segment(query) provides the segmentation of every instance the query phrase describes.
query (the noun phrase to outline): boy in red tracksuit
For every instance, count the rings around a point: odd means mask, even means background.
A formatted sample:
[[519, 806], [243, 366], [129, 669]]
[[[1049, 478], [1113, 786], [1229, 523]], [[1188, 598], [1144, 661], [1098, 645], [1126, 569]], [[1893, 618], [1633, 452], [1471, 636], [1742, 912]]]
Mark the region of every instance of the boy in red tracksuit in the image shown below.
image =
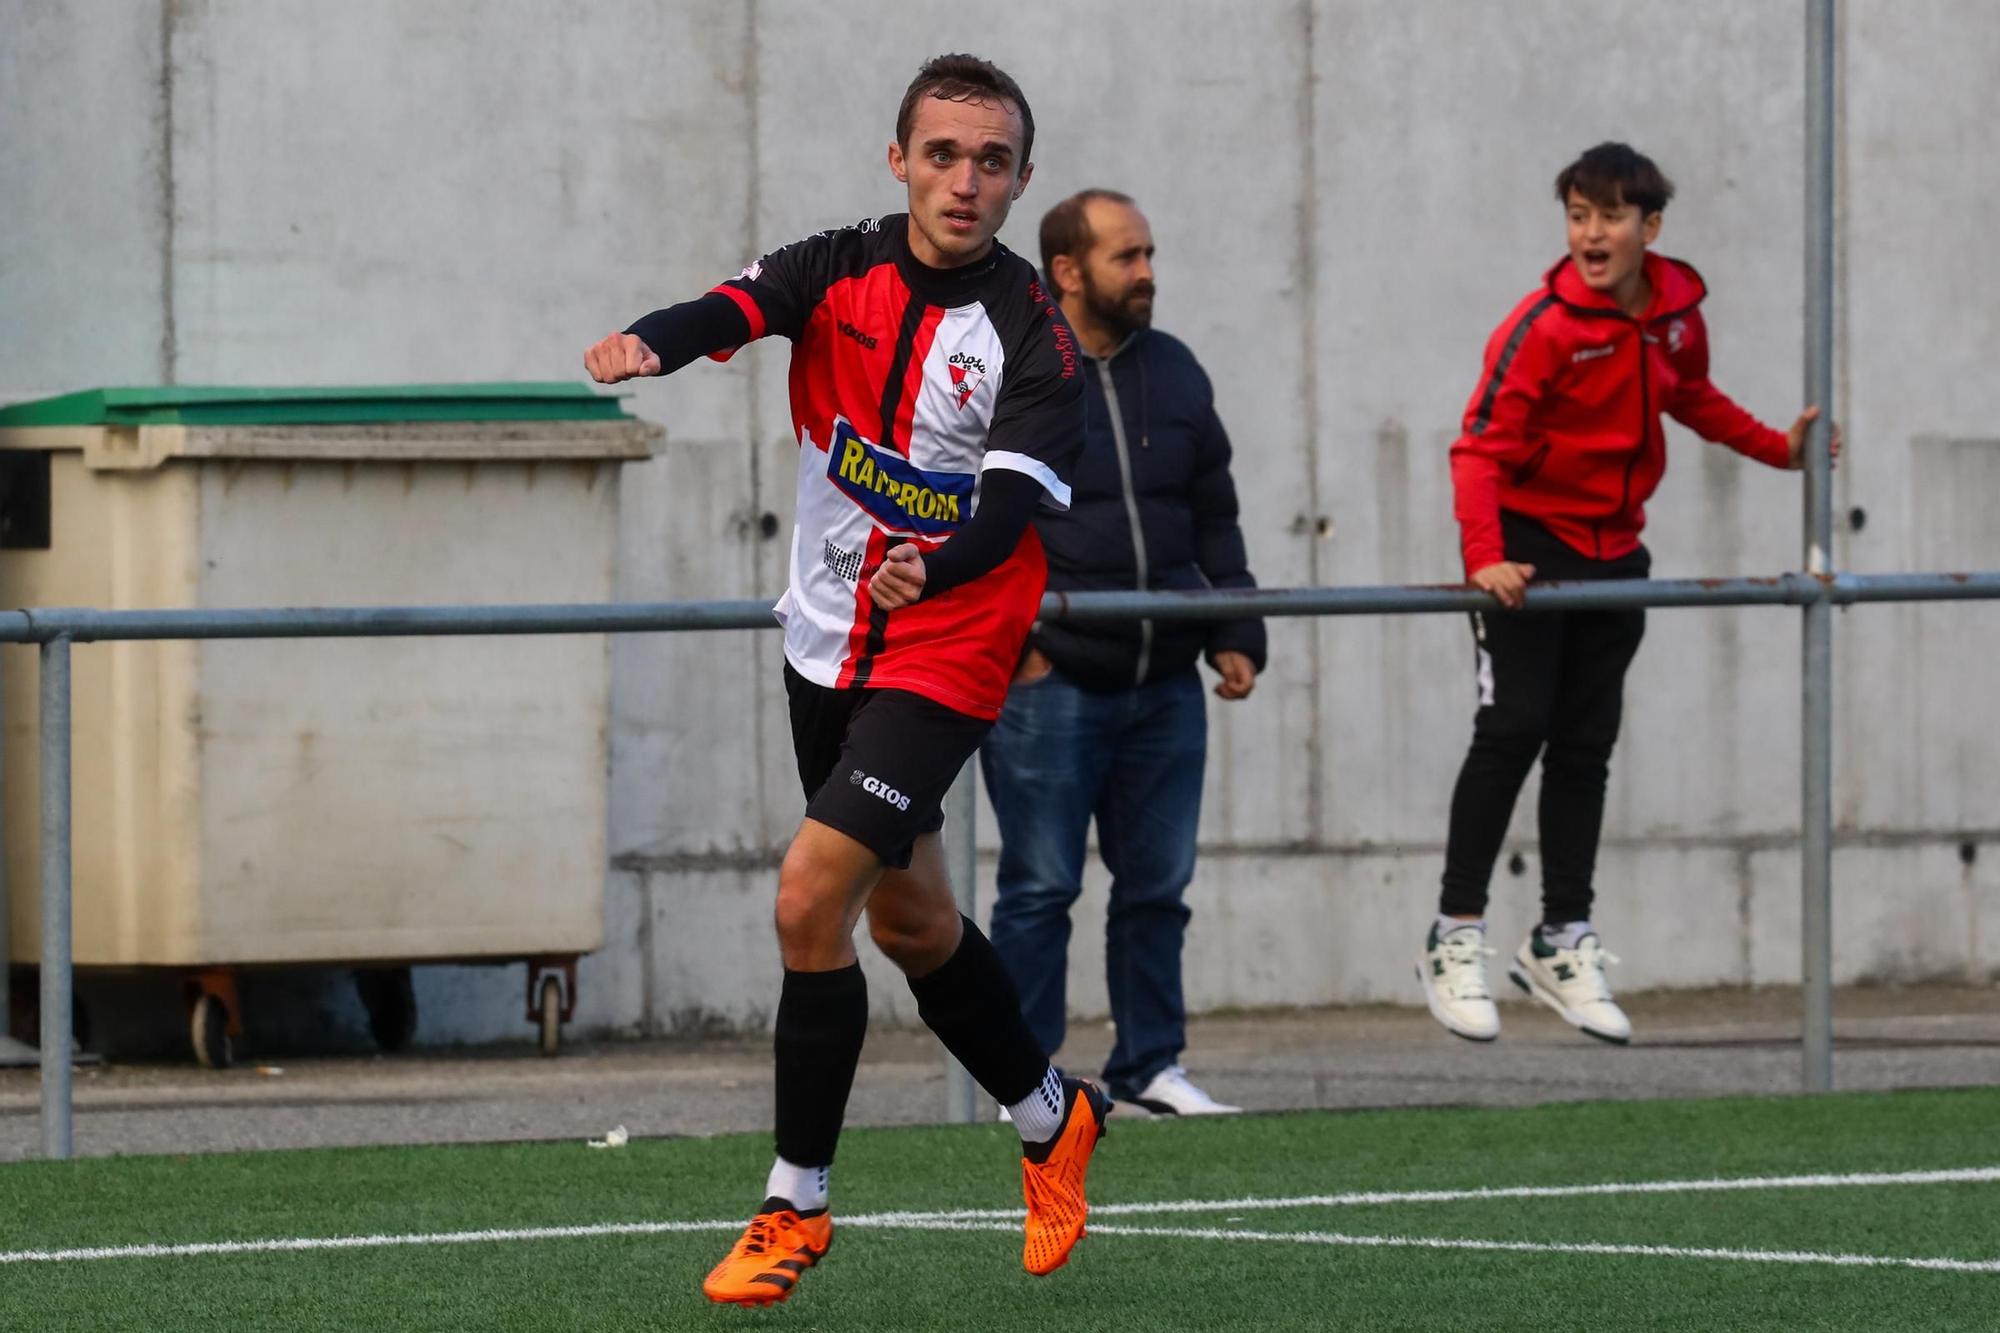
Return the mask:
[[[1559, 174], [1554, 193], [1567, 212], [1568, 253], [1492, 334], [1482, 374], [1450, 458], [1466, 576], [1509, 611], [1521, 607], [1528, 582], [1645, 578], [1651, 558], [1640, 541], [1646, 501], [1657, 487], [1666, 463], [1662, 411], [1705, 438], [1772, 467], [1799, 468], [1813, 406], [1784, 433], [1759, 422], [1710, 382], [1707, 332], [1699, 307], [1707, 289], [1692, 266], [1650, 253], [1674, 188], [1651, 160], [1622, 143], [1602, 143]], [[1538, 819], [1543, 870], [1543, 920], [1516, 953], [1510, 979], [1588, 1035], [1623, 1044], [1631, 1028], [1604, 981], [1605, 954], [1589, 921], [1609, 757], [1620, 726], [1623, 678], [1644, 634], [1644, 612], [1636, 609], [1518, 615], [1474, 613], [1479, 700], [1472, 743], [1454, 789], [1438, 919], [1430, 929], [1417, 969], [1434, 1017], [1461, 1038], [1492, 1040], [1500, 1025], [1485, 979], [1484, 915], [1490, 878], [1521, 784], [1539, 754], [1544, 768]]]

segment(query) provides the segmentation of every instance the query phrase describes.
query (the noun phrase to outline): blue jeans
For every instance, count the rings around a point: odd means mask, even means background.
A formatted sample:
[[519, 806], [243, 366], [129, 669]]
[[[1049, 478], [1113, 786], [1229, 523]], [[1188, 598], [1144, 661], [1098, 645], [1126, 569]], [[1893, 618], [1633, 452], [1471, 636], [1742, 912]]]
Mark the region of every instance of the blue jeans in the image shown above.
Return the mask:
[[1192, 666], [1181, 674], [1131, 690], [1109, 693], [1085, 692], [1055, 673], [1011, 690], [1001, 716], [982, 749], [982, 768], [1002, 840], [990, 936], [1020, 991], [1026, 1022], [1048, 1055], [1064, 1043], [1070, 908], [1080, 893], [1088, 827], [1095, 816], [1102, 858], [1113, 876], [1105, 942], [1106, 978], [1117, 1041], [1102, 1073], [1113, 1091], [1134, 1092], [1175, 1061], [1186, 1043], [1181, 956], [1189, 910], [1182, 900], [1193, 873], [1206, 744], [1206, 704], [1199, 674]]

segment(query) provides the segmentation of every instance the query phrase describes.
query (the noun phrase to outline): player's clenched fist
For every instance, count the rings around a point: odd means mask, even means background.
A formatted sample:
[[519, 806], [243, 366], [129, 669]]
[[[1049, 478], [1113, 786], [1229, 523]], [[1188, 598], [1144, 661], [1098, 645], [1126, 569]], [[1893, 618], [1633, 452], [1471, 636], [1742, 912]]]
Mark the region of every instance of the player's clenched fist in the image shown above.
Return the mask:
[[864, 585], [874, 605], [884, 610], [893, 610], [911, 605], [920, 599], [926, 580], [926, 570], [919, 548], [907, 542], [897, 545], [886, 552], [883, 562]]
[[658, 376], [662, 370], [660, 358], [638, 336], [627, 333], [612, 333], [588, 348], [584, 355], [585, 368], [596, 382], [609, 384], [640, 376]]

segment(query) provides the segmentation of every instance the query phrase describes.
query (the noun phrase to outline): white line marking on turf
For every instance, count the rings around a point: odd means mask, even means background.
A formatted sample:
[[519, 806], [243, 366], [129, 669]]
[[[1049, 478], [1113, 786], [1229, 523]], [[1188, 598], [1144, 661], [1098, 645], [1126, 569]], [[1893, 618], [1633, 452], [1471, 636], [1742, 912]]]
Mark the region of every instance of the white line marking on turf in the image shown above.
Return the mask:
[[413, 1233], [289, 1238], [174, 1244], [148, 1244], [55, 1250], [0, 1252], [0, 1264], [172, 1257], [440, 1245], [699, 1232], [733, 1232], [743, 1228], [740, 1220], [618, 1223], [433, 1233]]
[[[1809, 1251], [1775, 1251], [1582, 1242], [1574, 1243], [1367, 1235], [1312, 1231], [1278, 1232], [1215, 1228], [1182, 1228], [1092, 1224], [1090, 1234], [1102, 1236], [1308, 1244], [1335, 1246], [1659, 1258], [1856, 1267], [1890, 1267], [1970, 1273], [2000, 1273], [2000, 1260], [1968, 1260]], [[485, 1243], [606, 1236], [735, 1231], [741, 1224], [734, 1220], [634, 1223], [457, 1232], [283, 1239], [0, 1253], [0, 1263], [58, 1262]], [[1016, 1221], [934, 1217], [889, 1213], [855, 1216], [842, 1224], [860, 1228], [1013, 1233]]]
[[[1805, 1188], [1892, 1186], [2000, 1182], [2000, 1167], [1909, 1172], [1625, 1182], [1562, 1186], [1503, 1187], [1448, 1191], [1375, 1192], [1225, 1200], [1188, 1200], [1096, 1205], [1090, 1210], [1097, 1217], [1174, 1213], [1481, 1200]], [[448, 1232], [288, 1238], [0, 1252], [0, 1265], [490, 1243], [617, 1236], [736, 1232], [743, 1226], [741, 1219], [594, 1224]], [[1092, 1223], [1095, 1234], [1505, 1251], [1728, 1259], [1766, 1262], [1909, 1267], [1971, 1272], [2000, 1272], [2000, 1262], [1783, 1251], [1720, 1250], [1655, 1246], [1490, 1241], [1411, 1237], [1355, 1236], [1322, 1232], [1273, 1232], [1137, 1227]], [[843, 1226], [889, 1229], [1008, 1231], [1020, 1222], [1022, 1210], [959, 1210], [947, 1212], [892, 1211], [841, 1218]]]
[[[2000, 1182], [2000, 1166], [1891, 1173], [1824, 1174], [1742, 1178], [1719, 1178], [1390, 1192], [1375, 1191], [1276, 1197], [1247, 1197], [1225, 1200], [1181, 1200], [1091, 1205], [1092, 1216], [1105, 1217], [1230, 1211], [1367, 1206], [1444, 1202], [1849, 1187], [1871, 1187]], [[882, 1216], [910, 1223], [962, 1220], [1021, 1219], [1023, 1210], [966, 1209], [891, 1213]]]
[[1664, 1258], [1861, 1267], [1892, 1267], [1971, 1273], [2000, 1273], [2000, 1260], [1964, 1260], [1944, 1258], [1887, 1256], [1836, 1252], [1745, 1250], [1636, 1244], [1540, 1242], [1398, 1236], [1353, 1235], [1323, 1232], [1273, 1232], [1199, 1228], [1143, 1227], [1092, 1224], [1088, 1232], [1093, 1235], [1303, 1243], [1342, 1246]]
[[[1627, 1257], [1646, 1257], [1859, 1267], [1893, 1267], [1973, 1273], [2000, 1273], [2000, 1260], [1965, 1260], [1946, 1258], [1890, 1256], [1820, 1251], [1777, 1251], [1587, 1242], [1539, 1242], [1384, 1235], [1359, 1235], [1318, 1231], [1276, 1232], [1213, 1228], [1149, 1227], [1091, 1223], [1088, 1235], [1258, 1242], [1284, 1242], [1336, 1246], [1400, 1248]], [[941, 1231], [1014, 1231], [1013, 1224], [971, 1219], [932, 1219], [918, 1223], [886, 1223], [870, 1218], [870, 1225], [909, 1226], [913, 1229]]]

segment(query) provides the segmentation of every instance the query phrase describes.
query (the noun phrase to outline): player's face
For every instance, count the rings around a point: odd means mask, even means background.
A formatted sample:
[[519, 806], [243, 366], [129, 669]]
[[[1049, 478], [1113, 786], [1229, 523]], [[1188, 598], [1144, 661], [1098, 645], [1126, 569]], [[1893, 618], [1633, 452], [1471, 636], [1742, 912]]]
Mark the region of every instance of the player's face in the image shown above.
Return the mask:
[[1637, 205], [1621, 202], [1616, 208], [1603, 206], [1572, 189], [1567, 200], [1566, 211], [1569, 253], [1579, 274], [1592, 290], [1607, 293], [1622, 302], [1638, 289], [1641, 280], [1645, 248], [1658, 237], [1662, 214], [1644, 214]]
[[908, 187], [911, 250], [922, 263], [948, 268], [974, 262], [987, 254], [1012, 205], [1027, 185], [1032, 165], [1020, 160], [1024, 126], [1017, 107], [1006, 101], [949, 101], [924, 96], [915, 108], [907, 147], [892, 143], [888, 157], [893, 174]]
[[1093, 244], [1078, 271], [1082, 282], [1081, 299], [1093, 318], [1119, 339], [1135, 330], [1151, 327], [1155, 290], [1152, 260], [1156, 248], [1145, 216], [1133, 205], [1096, 198], [1086, 204], [1086, 218]]

